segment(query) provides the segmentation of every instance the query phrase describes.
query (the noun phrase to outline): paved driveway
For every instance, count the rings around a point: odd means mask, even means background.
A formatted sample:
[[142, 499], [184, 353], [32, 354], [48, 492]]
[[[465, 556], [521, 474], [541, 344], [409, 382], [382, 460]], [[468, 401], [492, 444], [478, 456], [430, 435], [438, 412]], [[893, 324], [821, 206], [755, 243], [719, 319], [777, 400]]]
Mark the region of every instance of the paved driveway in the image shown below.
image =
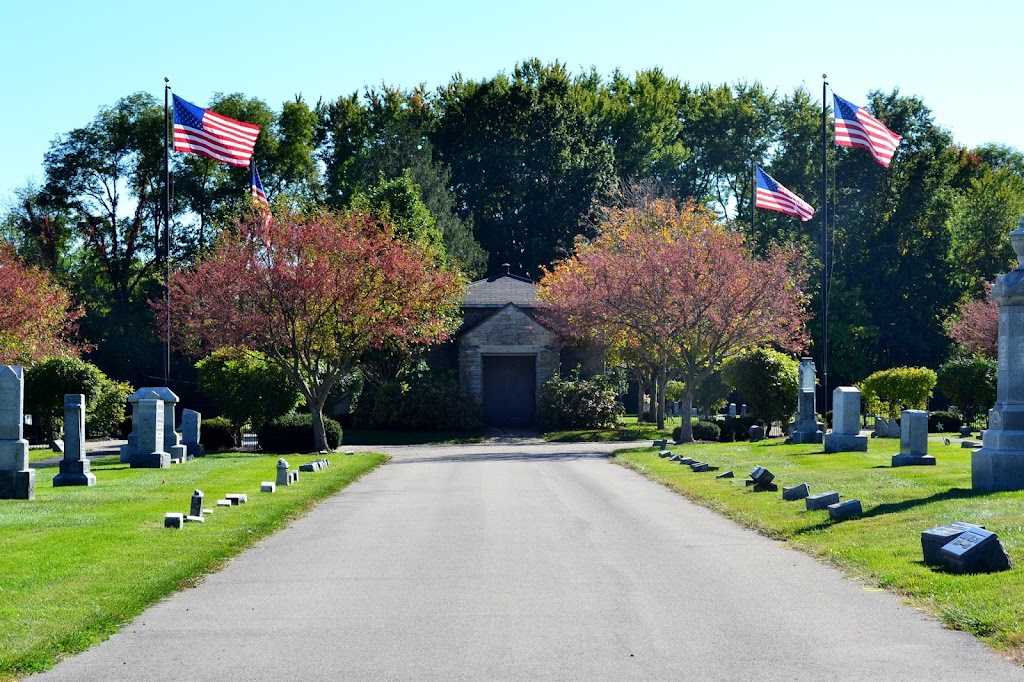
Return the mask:
[[886, 593], [866, 590], [829, 567], [738, 526], [607, 460], [608, 446], [498, 445], [384, 448], [395, 458], [193, 588], [154, 606], [110, 640], [40, 676], [51, 680], [490, 680], [494, 679], [637, 680], [1023, 680], [1024, 672], [990, 652], [969, 635], [948, 630]]

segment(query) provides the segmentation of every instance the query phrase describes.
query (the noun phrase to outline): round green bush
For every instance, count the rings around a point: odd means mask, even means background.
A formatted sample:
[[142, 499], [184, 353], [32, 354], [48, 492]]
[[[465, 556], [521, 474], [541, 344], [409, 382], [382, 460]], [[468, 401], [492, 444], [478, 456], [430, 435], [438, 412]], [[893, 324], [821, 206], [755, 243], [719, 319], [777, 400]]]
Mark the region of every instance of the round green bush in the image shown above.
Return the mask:
[[237, 446], [234, 435], [235, 430], [230, 420], [224, 417], [213, 417], [202, 421], [201, 426], [200, 439], [207, 452], [224, 451]]
[[[705, 421], [699, 421], [692, 424], [692, 433], [694, 440], [701, 441], [718, 441], [721, 435], [721, 430], [717, 424]], [[679, 442], [681, 434], [681, 427], [676, 427], [673, 431], [673, 437], [675, 441]]]
[[945, 411], [937, 411], [929, 414], [928, 421], [928, 430], [930, 433], [949, 432], [957, 432], [963, 424], [962, 418], [958, 415], [954, 413]]
[[[293, 413], [279, 417], [264, 425], [258, 431], [259, 445], [263, 451], [276, 453], [295, 452], [310, 452], [315, 450], [311, 415]], [[324, 422], [328, 449], [335, 449], [342, 443], [342, 428], [338, 422], [328, 417], [324, 417]]]

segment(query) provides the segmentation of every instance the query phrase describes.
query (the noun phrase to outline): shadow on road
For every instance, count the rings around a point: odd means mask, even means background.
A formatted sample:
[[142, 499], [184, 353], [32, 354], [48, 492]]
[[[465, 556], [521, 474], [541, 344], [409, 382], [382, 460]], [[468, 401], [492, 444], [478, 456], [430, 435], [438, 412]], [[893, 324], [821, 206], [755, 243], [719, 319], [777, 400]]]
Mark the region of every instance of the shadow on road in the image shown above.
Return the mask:
[[388, 466], [415, 463], [494, 462], [523, 461], [568, 461], [582, 459], [609, 459], [614, 456], [610, 453], [599, 453], [583, 451], [576, 452], [536, 453], [508, 451], [506, 452], [468, 453], [435, 456], [409, 457], [394, 458], [388, 462]]

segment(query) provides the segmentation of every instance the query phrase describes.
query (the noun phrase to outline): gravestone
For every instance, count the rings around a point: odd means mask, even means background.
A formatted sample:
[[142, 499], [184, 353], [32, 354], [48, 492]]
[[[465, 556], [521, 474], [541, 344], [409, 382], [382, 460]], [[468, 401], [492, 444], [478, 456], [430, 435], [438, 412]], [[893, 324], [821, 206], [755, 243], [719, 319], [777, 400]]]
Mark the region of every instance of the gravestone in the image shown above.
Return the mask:
[[921, 540], [924, 563], [932, 565], [941, 565], [943, 561], [941, 553], [941, 548], [967, 531], [980, 526], [963, 522], [954, 522], [954, 523], [925, 530], [921, 535]]
[[200, 489], [195, 489], [190, 501], [190, 511], [189, 516], [196, 517], [203, 517], [204, 494]]
[[225, 497], [231, 504], [233, 506], [238, 506], [247, 503], [247, 494], [226, 494]]
[[759, 425], [753, 425], [748, 429], [749, 439], [752, 442], [759, 442], [765, 438], [765, 431], [763, 427]]
[[901, 438], [900, 424], [894, 419], [889, 420], [885, 418], [875, 416], [875, 429], [873, 437], [884, 438]]
[[952, 573], [983, 573], [1007, 570], [1012, 567], [1011, 563], [996, 534], [979, 527], [969, 529], [941, 548], [940, 554], [943, 563]]
[[667, 439], [657, 440], [653, 441], [652, 447], [663, 449], [667, 447]]
[[35, 471], [29, 467], [29, 450], [28, 441], [23, 438], [24, 412], [24, 375], [22, 366], [5, 365], [0, 367], [0, 499], [35, 499]]
[[205, 447], [200, 443], [201, 421], [201, 413], [188, 409], [182, 410], [181, 431], [181, 444], [185, 446], [188, 459], [205, 456]]
[[136, 445], [130, 456], [130, 468], [170, 468], [171, 455], [164, 450], [164, 404], [155, 391], [151, 391], [147, 397], [142, 397], [137, 401], [133, 414], [133, 431], [136, 435]]
[[64, 456], [59, 465], [59, 473], [53, 479], [53, 487], [70, 486], [94, 486], [97, 478], [90, 471], [90, 464], [85, 451], [85, 396], [81, 394], [69, 394], [64, 396]]
[[184, 522], [184, 515], [179, 512], [175, 513], [166, 513], [164, 520], [164, 528], [170, 528], [179, 529], [183, 528]]
[[817, 421], [815, 398], [816, 378], [814, 360], [806, 356], [801, 362], [799, 369], [799, 387], [797, 417], [790, 424], [789, 438], [792, 443], [802, 444], [823, 442], [823, 424]]
[[970, 438], [972, 434], [972, 430], [970, 426], [964, 425], [959, 428], [959, 434], [961, 438]]
[[728, 408], [728, 417], [737, 417], [737, 405], [734, 403], [729, 403]]
[[859, 499], [852, 499], [831, 504], [827, 507], [829, 512], [830, 518], [837, 521], [856, 516], [863, 515], [862, 505]]
[[998, 277], [990, 292], [999, 309], [998, 338], [997, 391], [996, 403], [989, 413], [988, 427], [985, 432], [982, 447], [972, 453], [972, 485], [974, 489], [988, 491], [1024, 489], [1024, 361], [1024, 245], [1024, 218], [1021, 218], [1017, 229], [1010, 233], [1010, 241], [1018, 259], [1017, 267], [1012, 271]]
[[928, 412], [921, 410], [904, 410], [902, 414], [900, 454], [892, 456], [891, 467], [914, 465], [935, 465], [935, 457], [927, 455], [928, 441]]
[[138, 454], [146, 455], [147, 444], [139, 442], [137, 434], [136, 421], [136, 413], [138, 406], [143, 399], [150, 399], [154, 392], [161, 401], [163, 413], [161, 421], [163, 430], [163, 451], [169, 453], [171, 459], [185, 461], [187, 457], [187, 449], [181, 442], [181, 436], [175, 428], [175, 406], [179, 401], [178, 396], [167, 387], [147, 387], [139, 389], [127, 399], [132, 408], [132, 431], [129, 435], [127, 445], [121, 447], [121, 462], [131, 462], [133, 457]]
[[658, 454], [659, 458], [664, 458], [672, 456], [672, 454], [670, 450], [661, 450]]
[[840, 386], [833, 391], [833, 431], [824, 437], [824, 448], [826, 453], [845, 452], [867, 452], [867, 436], [860, 436], [860, 426], [861, 414], [860, 410], [861, 392], [856, 387]]
[[719, 479], [730, 479], [734, 478], [734, 472], [730, 470], [717, 475], [716, 478]]
[[840, 496], [838, 492], [833, 491], [829, 491], [815, 495], [810, 495], [805, 498], [805, 507], [807, 511], [825, 510], [831, 505], [840, 502]]
[[782, 493], [782, 499], [786, 501], [794, 501], [803, 499], [809, 496], [809, 486], [807, 483], [803, 483], [797, 486], [784, 487]]
[[279, 458], [276, 467], [276, 486], [286, 486], [290, 485], [291, 481], [288, 462], [284, 458]]
[[266, 493], [274, 493], [276, 490], [276, 486], [275, 482], [263, 481], [261, 484], [261, 492]]
[[751, 486], [754, 492], [764, 492], [769, 491], [774, 492], [778, 490], [778, 485], [772, 482], [775, 477], [773, 473], [760, 465], [751, 470], [749, 474], [748, 485]]

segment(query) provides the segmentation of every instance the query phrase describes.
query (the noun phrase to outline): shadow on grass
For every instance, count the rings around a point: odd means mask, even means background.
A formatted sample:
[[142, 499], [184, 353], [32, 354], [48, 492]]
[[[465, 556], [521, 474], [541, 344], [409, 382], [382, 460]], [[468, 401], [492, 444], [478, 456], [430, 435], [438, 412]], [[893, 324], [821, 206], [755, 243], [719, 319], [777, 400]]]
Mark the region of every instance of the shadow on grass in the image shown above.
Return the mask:
[[952, 488], [944, 492], [937, 493], [927, 497], [905, 500], [900, 502], [879, 504], [864, 513], [863, 518], [872, 517], [905, 511], [916, 507], [947, 500], [968, 499], [990, 495], [992, 492], [961, 488]]

